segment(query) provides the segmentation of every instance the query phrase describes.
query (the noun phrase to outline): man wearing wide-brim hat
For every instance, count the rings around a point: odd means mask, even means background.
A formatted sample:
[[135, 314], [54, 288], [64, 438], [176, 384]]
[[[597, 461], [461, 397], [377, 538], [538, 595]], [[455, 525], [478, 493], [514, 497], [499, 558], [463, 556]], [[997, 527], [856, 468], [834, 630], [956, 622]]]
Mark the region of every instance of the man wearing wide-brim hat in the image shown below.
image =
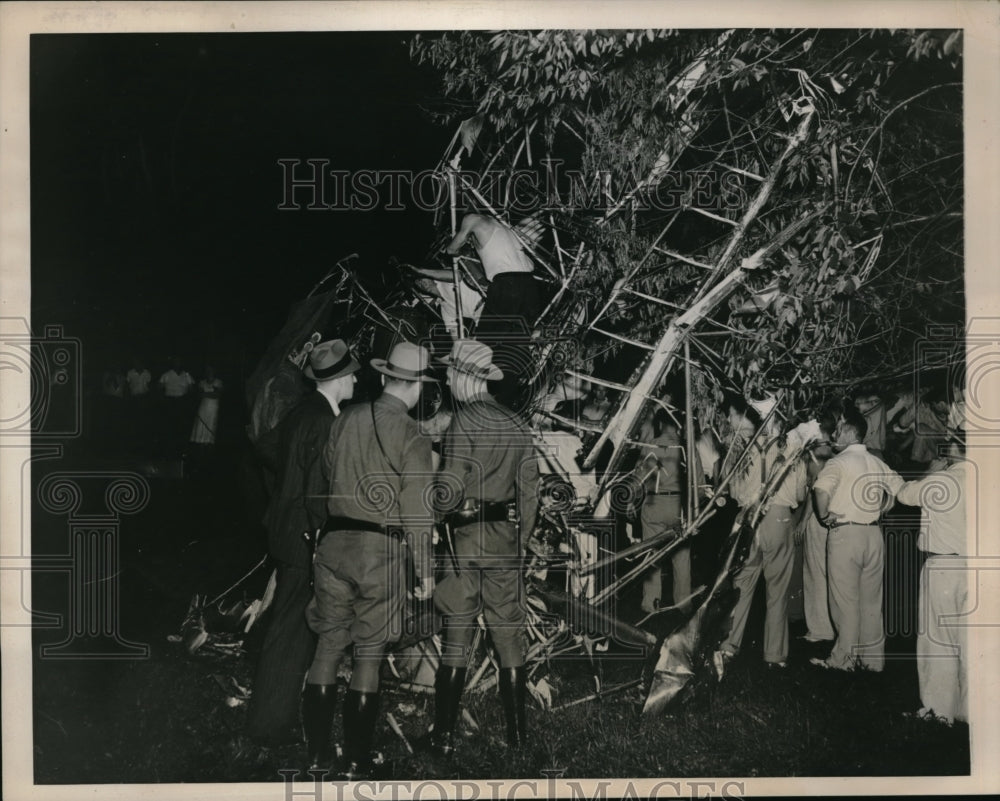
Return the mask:
[[[453, 345], [451, 353], [447, 356], [442, 357], [439, 361], [448, 367], [449, 371], [461, 376], [467, 376], [485, 381], [492, 380], [499, 380], [503, 377], [503, 373], [493, 362], [493, 352], [489, 346], [474, 340], [467, 339], [458, 341]], [[453, 387], [453, 383], [449, 378], [449, 385]], [[478, 387], [470, 386], [470, 391]], [[480, 394], [489, 394], [484, 390]]]
[[[373, 773], [372, 744], [379, 703], [379, 669], [387, 647], [400, 638], [410, 562], [420, 584], [413, 593], [418, 600], [430, 599], [433, 589], [431, 538], [434, 519], [425, 502], [433, 471], [430, 442], [407, 412], [418, 404], [424, 383], [435, 380], [428, 372], [428, 349], [404, 341], [393, 348], [388, 359], [371, 359], [371, 366], [383, 375], [384, 391], [373, 403], [356, 405], [344, 411], [332, 427], [324, 457], [330, 478], [325, 520], [314, 563], [314, 599], [307, 611], [308, 624], [319, 636], [316, 654], [307, 676], [307, 686], [318, 686], [331, 695], [335, 689], [338, 669], [348, 648], [354, 647], [352, 677], [343, 705], [344, 761], [337, 775], [350, 781], [368, 777]], [[320, 769], [330, 767], [334, 758], [329, 743], [333, 712], [325, 707], [309, 739], [310, 764]]]
[[[256, 671], [248, 714], [248, 734], [256, 741], [272, 746], [301, 741], [303, 731], [299, 723], [299, 698], [303, 691], [303, 679], [313, 657], [316, 640], [305, 621], [305, 610], [311, 598], [312, 552], [304, 533], [317, 531], [326, 519], [326, 496], [329, 485], [323, 458], [331, 428], [342, 404], [352, 398], [360, 365], [342, 339], [316, 344], [303, 371], [317, 386], [258, 444], [260, 455], [276, 475], [276, 485], [263, 519], [268, 535], [269, 552], [276, 565], [276, 586], [268, 625]], [[332, 699], [324, 699], [316, 687], [307, 686], [303, 701], [304, 722], [308, 725], [315, 710]]]
[[525, 596], [521, 570], [521, 540], [531, 533], [537, 514], [538, 467], [529, 430], [523, 420], [488, 394], [487, 381], [500, 379], [502, 372], [493, 362], [493, 352], [487, 345], [471, 340], [458, 340], [444, 362], [456, 408], [452, 421], [443, 438], [438, 498], [455, 497], [456, 503], [441, 511], [454, 533], [455, 570], [447, 572], [435, 592], [435, 604], [445, 617], [442, 660], [435, 682], [435, 722], [432, 734], [423, 741], [438, 755], [449, 756], [454, 750], [453, 738], [477, 616], [482, 609], [500, 664], [499, 689], [506, 722], [508, 744], [514, 748], [525, 742], [525, 678], [524, 660]]

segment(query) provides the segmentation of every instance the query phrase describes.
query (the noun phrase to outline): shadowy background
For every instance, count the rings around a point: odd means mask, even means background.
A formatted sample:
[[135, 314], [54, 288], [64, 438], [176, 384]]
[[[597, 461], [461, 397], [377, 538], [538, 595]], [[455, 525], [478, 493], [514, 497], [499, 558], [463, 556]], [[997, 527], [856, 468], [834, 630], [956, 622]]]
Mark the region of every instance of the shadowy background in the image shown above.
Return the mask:
[[308, 178], [306, 159], [327, 159], [331, 170], [429, 169], [436, 164], [451, 132], [433, 126], [419, 106], [431, 81], [408, 57], [407, 33], [126, 34], [34, 35], [31, 41], [31, 263], [33, 327], [56, 323], [81, 340], [89, 387], [107, 364], [140, 356], [157, 378], [173, 353], [198, 377], [206, 362], [214, 363], [225, 381], [248, 371], [283, 320], [291, 301], [303, 297], [339, 258], [359, 252], [359, 276], [376, 287], [388, 277], [383, 273], [388, 256], [418, 260], [432, 242], [432, 216], [404, 200], [405, 210], [386, 211], [387, 198], [371, 211], [308, 210], [309, 192], [297, 190], [298, 210], [281, 210], [285, 177], [278, 159], [300, 159], [296, 178]]

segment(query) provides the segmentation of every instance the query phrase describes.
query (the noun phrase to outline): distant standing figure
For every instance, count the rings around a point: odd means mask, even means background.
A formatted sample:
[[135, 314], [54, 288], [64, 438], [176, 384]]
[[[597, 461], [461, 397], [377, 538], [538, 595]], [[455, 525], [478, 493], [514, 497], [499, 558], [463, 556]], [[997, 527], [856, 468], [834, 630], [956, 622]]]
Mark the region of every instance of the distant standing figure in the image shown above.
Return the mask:
[[[759, 486], [759, 474], [752, 473], [749, 467], [755, 454], [760, 453], [760, 445], [754, 442], [757, 418], [742, 398], [734, 396], [727, 400], [726, 407], [729, 422], [730, 434], [727, 440], [726, 454], [722, 461], [718, 478], [723, 481], [732, 474], [728, 488], [728, 494], [742, 508], [755, 500]], [[745, 461], [741, 462], [748, 447], [754, 449], [747, 456]]]
[[102, 397], [100, 421], [101, 437], [112, 447], [116, 448], [122, 444], [124, 437], [122, 427], [122, 415], [125, 392], [125, 377], [117, 364], [113, 364], [102, 375]]
[[905, 437], [902, 443], [902, 452], [906, 453], [905, 447], [909, 447], [909, 460], [925, 470], [932, 461], [939, 456], [938, 449], [946, 444], [948, 434], [949, 404], [943, 389], [934, 388], [926, 392], [919, 400], [911, 393], [905, 393], [887, 413], [887, 419], [895, 424], [893, 429]]
[[[578, 456], [584, 449], [583, 442], [577, 434], [574, 423], [567, 424], [557, 423], [554, 427], [537, 430], [534, 446], [539, 453], [539, 473], [558, 476], [568, 481], [575, 493], [574, 510], [592, 509], [597, 499], [598, 489], [594, 467], [584, 470], [578, 462]], [[598, 561], [599, 544], [597, 534], [574, 525], [571, 529], [571, 539], [565, 546], [576, 551], [576, 560], [581, 567]], [[570, 569], [569, 574], [570, 591], [574, 597], [584, 596], [588, 600], [593, 598], [596, 591], [596, 577], [593, 572], [584, 574], [577, 569]], [[570, 400], [557, 405], [553, 412], [561, 417], [574, 418], [574, 402]]]
[[178, 398], [186, 396], [195, 384], [194, 380], [188, 372], [184, 370], [179, 359], [173, 357], [170, 368], [160, 376], [159, 383], [166, 398]]
[[120, 399], [124, 397], [125, 387], [125, 381], [120, 369], [117, 365], [113, 365], [104, 372], [102, 383], [102, 391], [105, 396], [112, 397]]
[[149, 392], [151, 381], [151, 375], [149, 370], [142, 365], [141, 360], [136, 357], [132, 361], [132, 365], [126, 374], [126, 380], [129, 396], [133, 398], [146, 397]]
[[131, 365], [125, 376], [128, 402], [126, 408], [125, 420], [127, 427], [129, 445], [137, 452], [141, 452], [150, 444], [152, 437], [149, 403], [150, 397], [151, 373], [135, 355], [131, 361]]
[[224, 383], [215, 375], [214, 368], [209, 365], [205, 371], [205, 378], [198, 382], [197, 386], [201, 396], [199, 406], [190, 437], [191, 442], [200, 445], [215, 445], [219, 410], [219, 401]]
[[930, 463], [940, 456], [939, 450], [947, 444], [948, 432], [947, 425], [949, 410], [947, 398], [942, 390], [931, 390], [918, 404], [915, 416], [914, 429], [914, 440], [910, 458], [928, 471]]
[[158, 382], [165, 400], [162, 428], [163, 445], [167, 454], [177, 456], [182, 450], [190, 412], [187, 397], [195, 383], [192, 377], [181, 365], [180, 360], [175, 357], [171, 360], [171, 368], [162, 374]]

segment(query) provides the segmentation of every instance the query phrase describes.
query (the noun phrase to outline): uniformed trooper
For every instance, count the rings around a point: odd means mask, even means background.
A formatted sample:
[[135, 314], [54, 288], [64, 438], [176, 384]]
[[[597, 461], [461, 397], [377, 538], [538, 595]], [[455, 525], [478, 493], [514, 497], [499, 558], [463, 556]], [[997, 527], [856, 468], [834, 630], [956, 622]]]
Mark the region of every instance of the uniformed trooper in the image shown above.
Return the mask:
[[325, 456], [331, 481], [325, 523], [314, 561], [314, 598], [307, 612], [309, 623], [320, 639], [306, 681], [315, 703], [304, 715], [311, 768], [324, 770], [335, 761], [330, 742], [338, 669], [348, 648], [355, 647], [352, 676], [343, 706], [344, 762], [338, 775], [350, 781], [371, 776], [373, 765], [371, 748], [378, 711], [380, 666], [388, 646], [402, 635], [405, 596], [410, 562], [419, 581], [413, 597], [424, 601], [433, 595], [432, 540], [433, 516], [425, 497], [433, 477], [431, 444], [408, 413], [419, 401], [424, 382], [436, 380], [427, 374], [429, 355], [427, 348], [404, 342], [393, 347], [388, 360], [371, 359], [372, 366], [383, 375], [384, 391], [374, 402], [346, 408], [333, 424]]
[[442, 441], [442, 461], [435, 498], [452, 498], [444, 517], [453, 537], [454, 559], [436, 589], [434, 601], [444, 617], [443, 653], [435, 684], [435, 720], [433, 732], [424, 740], [436, 754], [448, 756], [454, 749], [453, 739], [477, 617], [482, 612], [500, 663], [499, 687], [506, 723], [508, 745], [515, 747], [524, 742], [526, 679], [524, 665], [525, 596], [521, 560], [521, 538], [529, 536], [537, 516], [538, 467], [529, 430], [523, 420], [488, 394], [487, 381], [499, 379], [503, 374], [493, 363], [493, 352], [487, 345], [471, 340], [458, 340], [443, 361], [447, 366], [448, 383], [456, 403], [455, 415]]

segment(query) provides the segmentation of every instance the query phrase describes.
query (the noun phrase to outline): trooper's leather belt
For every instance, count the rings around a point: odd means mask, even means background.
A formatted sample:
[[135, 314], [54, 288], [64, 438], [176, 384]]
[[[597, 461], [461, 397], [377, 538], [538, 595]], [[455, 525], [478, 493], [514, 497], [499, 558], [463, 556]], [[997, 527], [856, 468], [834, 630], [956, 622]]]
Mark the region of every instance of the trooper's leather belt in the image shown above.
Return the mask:
[[479, 522], [517, 522], [518, 520], [515, 501], [484, 501], [466, 498], [459, 508], [445, 516], [445, 522], [454, 527], [467, 525]]
[[370, 521], [340, 516], [328, 516], [322, 530], [322, 535], [335, 531], [364, 531], [378, 533], [397, 539], [402, 538], [402, 532], [399, 528], [387, 526]]

